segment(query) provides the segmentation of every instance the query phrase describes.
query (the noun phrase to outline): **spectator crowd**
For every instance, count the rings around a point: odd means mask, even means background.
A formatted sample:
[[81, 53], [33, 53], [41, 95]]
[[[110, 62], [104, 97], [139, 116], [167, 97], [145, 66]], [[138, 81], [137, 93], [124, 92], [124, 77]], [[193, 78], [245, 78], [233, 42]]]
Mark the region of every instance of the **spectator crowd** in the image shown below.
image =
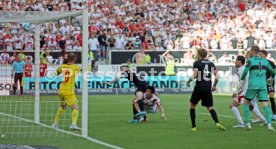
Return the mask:
[[[93, 54], [95, 59], [108, 60], [108, 52], [111, 50], [154, 50], [158, 51], [163, 50], [189, 50], [185, 57], [191, 57], [192, 53], [189, 49], [204, 48], [211, 50], [247, 49], [254, 45], [258, 45], [262, 49], [271, 49], [276, 48], [276, 0], [104, 0], [100, 1], [92, 0], [0, 0], [0, 10], [7, 11], [76, 11], [84, 9], [87, 6], [89, 10], [89, 49]], [[52, 22], [44, 23], [41, 28], [40, 41], [41, 51], [48, 53], [54, 51], [61, 51], [61, 56], [66, 56], [66, 51], [82, 51], [81, 18], [77, 17]], [[30, 51], [34, 49], [34, 24], [23, 22], [21, 23], [0, 23], [0, 53], [4, 53], [0, 60], [2, 64], [9, 63], [14, 56], [5, 54], [8, 51]]]

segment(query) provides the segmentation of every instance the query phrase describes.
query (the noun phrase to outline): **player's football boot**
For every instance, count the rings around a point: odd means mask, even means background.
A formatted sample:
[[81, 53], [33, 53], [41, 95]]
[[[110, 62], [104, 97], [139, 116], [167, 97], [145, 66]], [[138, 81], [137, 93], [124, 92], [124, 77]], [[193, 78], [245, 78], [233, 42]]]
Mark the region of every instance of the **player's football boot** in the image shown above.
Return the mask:
[[248, 131], [253, 129], [252, 128], [252, 127], [250, 123], [247, 123], [246, 126], [246, 128]]
[[268, 126], [268, 130], [271, 131], [275, 131], [275, 130], [272, 126], [271, 124], [266, 125]]
[[236, 124], [238, 125], [234, 125], [233, 128], [244, 128], [246, 126], [243, 124]]
[[197, 131], [196, 127], [195, 127], [191, 128], [192, 133], [193, 132], [196, 132]]
[[73, 124], [71, 126], [70, 124], [70, 129], [73, 130], [78, 131], [82, 129], [76, 126], [78, 125]]
[[142, 117], [146, 115], [147, 113], [144, 111], [142, 111], [138, 113], [134, 116], [137, 117]]
[[53, 124], [51, 127], [56, 130], [59, 129], [58, 124]]
[[129, 123], [137, 123], [139, 121], [136, 119], [132, 119], [127, 122]]
[[256, 123], [261, 122], [263, 121], [257, 118], [252, 120], [251, 119], [252, 123]]
[[217, 122], [216, 126], [219, 130], [224, 131], [227, 129], [222, 125], [218, 123]]

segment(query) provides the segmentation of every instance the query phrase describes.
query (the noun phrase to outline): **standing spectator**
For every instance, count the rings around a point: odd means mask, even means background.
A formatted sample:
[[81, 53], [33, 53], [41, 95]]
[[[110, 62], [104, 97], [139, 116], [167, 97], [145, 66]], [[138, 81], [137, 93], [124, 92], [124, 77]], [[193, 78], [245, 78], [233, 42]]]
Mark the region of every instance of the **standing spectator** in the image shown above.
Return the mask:
[[246, 37], [247, 41], [247, 49], [250, 49], [253, 45], [254, 47], [255, 41], [255, 36], [254, 38], [251, 32], [247, 38]]
[[90, 40], [89, 38], [88, 45], [91, 52], [92, 50], [95, 60], [96, 61], [97, 61], [99, 57], [99, 52], [98, 54], [99, 50], [99, 45], [100, 47], [98, 39], [92, 34]]
[[81, 47], [79, 41], [76, 41], [73, 47], [73, 51], [82, 51], [82, 45]]
[[51, 51], [57, 50], [57, 42], [53, 39], [55, 38], [50, 38], [50, 40], [47, 45], [48, 47], [47, 48]]
[[125, 40], [121, 32], [120, 31], [118, 36], [116, 36], [115, 41], [115, 46], [116, 50], [124, 50], [125, 42]]
[[129, 39], [125, 47], [126, 50], [133, 50], [134, 48], [134, 46], [131, 40]]
[[11, 64], [16, 61], [17, 56], [16, 52], [13, 52], [13, 54], [9, 59], [9, 64]]
[[105, 59], [106, 59], [107, 49], [107, 38], [104, 32], [102, 31], [100, 31], [100, 33], [98, 37], [98, 39], [100, 46], [100, 53], [102, 58]]
[[30, 36], [32, 35], [28, 35], [26, 40], [25, 41], [24, 46], [26, 51], [27, 50], [33, 50], [34, 48], [34, 41], [32, 37]]
[[5, 39], [4, 38], [5, 49], [9, 50], [7, 51], [12, 51], [13, 49], [13, 41], [11, 33], [10, 35], [9, 33]]
[[220, 46], [221, 50], [228, 50], [229, 48], [229, 42], [227, 37], [226, 36], [225, 34], [220, 41]]
[[25, 72], [24, 73], [24, 77], [32, 77], [33, 65], [32, 67], [31, 58], [29, 57], [27, 57], [26, 63], [24, 68]]
[[0, 64], [8, 64], [9, 60], [10, 56], [9, 58], [9, 54], [8, 54], [6, 49], [4, 49], [0, 56]]
[[3, 38], [1, 34], [1, 31], [0, 33], [0, 50], [1, 52], [4, 48], [4, 42]]
[[141, 50], [142, 46], [141, 40], [140, 40], [139, 36], [136, 36], [136, 38], [134, 42], [134, 48], [137, 50]]
[[115, 40], [113, 36], [114, 35], [111, 35], [107, 42], [108, 46], [108, 50], [114, 50], [115, 46]]

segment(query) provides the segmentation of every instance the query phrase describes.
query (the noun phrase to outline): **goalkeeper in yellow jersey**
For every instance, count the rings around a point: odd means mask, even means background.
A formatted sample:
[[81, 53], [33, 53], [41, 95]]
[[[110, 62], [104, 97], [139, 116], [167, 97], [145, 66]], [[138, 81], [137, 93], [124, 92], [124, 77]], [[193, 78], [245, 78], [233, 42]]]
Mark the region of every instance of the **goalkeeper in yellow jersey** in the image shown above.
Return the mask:
[[70, 127], [71, 130], [81, 130], [79, 129], [81, 128], [77, 127], [78, 113], [79, 115], [77, 99], [74, 90], [75, 83], [75, 79], [76, 77], [78, 72], [80, 72], [80, 67], [74, 64], [76, 58], [75, 54], [71, 53], [70, 53], [67, 58], [68, 61], [67, 64], [63, 64], [59, 67], [56, 70], [56, 75], [58, 75], [62, 74], [62, 82], [60, 86], [58, 95], [60, 99], [60, 107], [57, 112], [55, 116], [54, 122], [51, 128], [58, 129], [58, 122], [61, 115], [65, 110], [67, 106], [71, 107], [72, 111], [72, 123]]

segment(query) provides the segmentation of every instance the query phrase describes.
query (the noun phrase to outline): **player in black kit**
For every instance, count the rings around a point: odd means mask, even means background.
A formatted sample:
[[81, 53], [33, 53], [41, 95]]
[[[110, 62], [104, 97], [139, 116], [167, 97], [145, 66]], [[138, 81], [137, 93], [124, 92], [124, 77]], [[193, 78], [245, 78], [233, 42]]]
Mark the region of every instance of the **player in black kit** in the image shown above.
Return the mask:
[[[276, 120], [276, 107], [274, 98], [275, 90], [274, 88], [275, 84], [274, 80], [275, 76], [276, 75], [270, 74], [268, 71], [266, 75], [267, 81], [267, 89], [269, 96], [270, 99], [272, 112], [273, 114], [271, 118], [273, 119], [271, 120]], [[260, 54], [259, 54], [262, 58], [266, 58], [268, 53], [264, 50], [260, 50]], [[274, 63], [274, 62], [271, 61], [267, 59], [267, 60], [270, 64], [273, 69], [275, 69], [276, 67]]]
[[146, 116], [146, 113], [144, 109], [144, 104], [142, 98], [143, 100], [143, 94], [145, 93], [147, 86], [147, 84], [143, 77], [139, 76], [138, 76], [134, 73], [130, 71], [127, 65], [122, 65], [120, 68], [120, 75], [116, 77], [113, 81], [105, 83], [105, 84], [109, 84], [117, 82], [123, 77], [123, 78], [127, 78], [130, 82], [133, 82], [136, 87], [135, 95], [135, 99], [133, 101], [132, 105], [133, 109], [133, 113], [134, 117], [128, 122], [133, 123], [139, 122], [144, 120], [144, 116]]
[[[193, 67], [193, 76], [191, 77], [187, 83], [188, 88], [189, 87], [191, 82], [195, 79], [196, 79], [196, 84], [190, 100], [190, 116], [192, 124], [192, 127], [191, 131], [196, 131], [196, 123], [195, 121], [196, 117], [195, 110], [198, 103], [201, 99], [201, 102], [202, 106], [206, 107], [207, 109], [210, 113], [218, 129], [224, 131], [227, 129], [219, 123], [218, 118], [216, 112], [213, 107], [213, 100], [212, 91], [216, 91], [216, 87], [219, 78], [217, 69], [213, 63], [206, 59], [207, 55], [207, 51], [204, 49], [199, 49], [197, 50], [198, 60], [194, 62]], [[212, 76], [212, 72], [216, 77], [213, 87], [211, 78]]]

